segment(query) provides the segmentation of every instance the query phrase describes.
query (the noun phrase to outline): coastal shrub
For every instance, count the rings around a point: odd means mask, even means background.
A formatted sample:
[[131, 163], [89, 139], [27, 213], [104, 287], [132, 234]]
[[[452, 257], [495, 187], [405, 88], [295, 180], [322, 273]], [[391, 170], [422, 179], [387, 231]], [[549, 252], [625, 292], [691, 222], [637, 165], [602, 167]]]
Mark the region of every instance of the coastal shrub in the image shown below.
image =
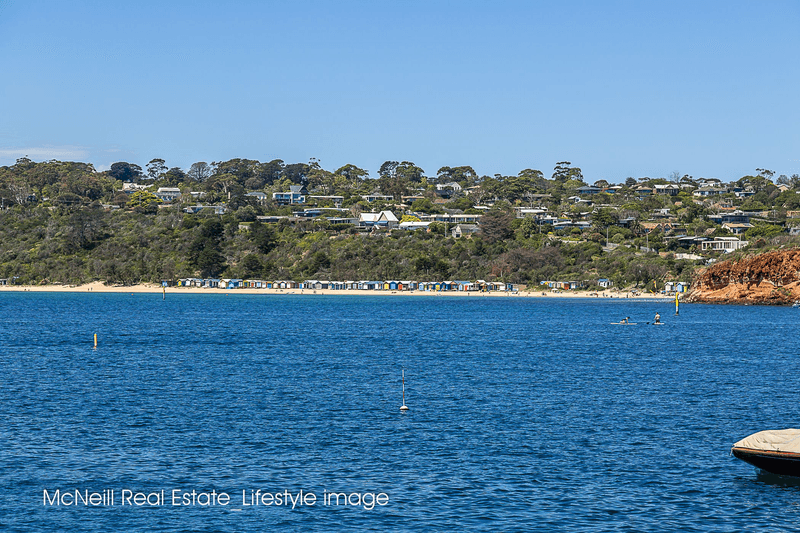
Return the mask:
[[446, 225], [441, 222], [432, 222], [428, 227], [430, 233], [437, 235], [444, 235], [446, 230]]
[[354, 228], [353, 224], [345, 223], [337, 223], [333, 224], [330, 224], [328, 227], [329, 230], [335, 232], [339, 232], [339, 233], [351, 230], [353, 228]]
[[745, 233], [745, 237], [749, 240], [755, 240], [760, 238], [767, 239], [779, 235], [785, 231], [781, 226], [770, 224], [760, 224], [748, 229]]
[[236, 212], [236, 217], [239, 222], [251, 222], [256, 220], [257, 212], [255, 208], [250, 205], [244, 205], [246, 206], [239, 207]]

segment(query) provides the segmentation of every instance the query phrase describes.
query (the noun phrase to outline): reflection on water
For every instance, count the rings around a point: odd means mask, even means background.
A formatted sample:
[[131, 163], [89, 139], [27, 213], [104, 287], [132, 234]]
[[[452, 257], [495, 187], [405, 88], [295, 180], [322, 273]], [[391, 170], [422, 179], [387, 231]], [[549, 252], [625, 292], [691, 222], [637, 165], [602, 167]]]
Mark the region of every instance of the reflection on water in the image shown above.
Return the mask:
[[800, 490], [800, 478], [789, 476], [783, 476], [767, 472], [756, 468], [756, 481], [763, 484], [778, 487], [791, 487]]

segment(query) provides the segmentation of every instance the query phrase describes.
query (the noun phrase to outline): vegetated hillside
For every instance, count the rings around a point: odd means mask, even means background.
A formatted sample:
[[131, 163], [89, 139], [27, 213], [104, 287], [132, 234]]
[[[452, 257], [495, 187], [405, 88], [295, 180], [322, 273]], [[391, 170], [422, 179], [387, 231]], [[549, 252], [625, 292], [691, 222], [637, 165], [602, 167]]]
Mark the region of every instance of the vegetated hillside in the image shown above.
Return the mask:
[[587, 280], [590, 287], [599, 278], [611, 278], [617, 286], [653, 284], [653, 280], [690, 279], [695, 262], [652, 253], [644, 254], [622, 245], [609, 254], [595, 241], [564, 243], [559, 238], [530, 232], [523, 223], [509, 219], [509, 229], [500, 238], [484, 232], [469, 238], [454, 239], [443, 234], [398, 230], [363, 233], [352, 227], [340, 229], [312, 221], [272, 224], [250, 223], [246, 225], [234, 215], [185, 215], [176, 206], [151, 213], [72, 206], [53, 208], [20, 206], [0, 213], [0, 278], [7, 278], [18, 284], [79, 283], [98, 280], [110, 283], [131, 284], [198, 276], [260, 279], [383, 280], [500, 280], [536, 286], [544, 279]]
[[800, 299], [800, 248], [790, 250], [777, 250], [739, 259], [728, 260], [713, 265], [699, 272], [688, 301], [714, 303], [740, 303], [785, 305]]
[[[412, 162], [385, 161], [375, 177], [352, 164], [326, 171], [314, 158], [308, 164], [240, 159], [191, 165], [190, 169], [168, 168], [163, 159], [152, 159], [145, 168], [121, 161], [98, 173], [90, 163], [51, 161], [38, 163], [22, 157], [12, 166], [0, 166], [0, 276], [15, 284], [77, 283], [96, 280], [126, 284], [199, 276], [261, 279], [378, 280], [475, 280], [504, 281], [538, 288], [543, 280], [581, 281], [591, 290], [599, 287], [598, 279], [609, 278], [615, 287], [643, 286], [658, 291], [666, 281], [689, 281], [699, 263], [722, 253], [703, 249], [705, 239], [732, 236], [719, 214], [731, 212], [750, 222], [743, 236], [751, 242], [747, 249], [800, 243], [787, 229], [797, 223], [793, 210], [800, 210], [800, 175], [772, 177], [774, 172], [764, 169], [728, 184], [687, 175], [664, 178], [629, 178], [616, 187], [601, 179], [589, 188], [580, 168], [567, 161], [558, 162], [549, 180], [541, 170], [525, 169], [514, 176], [479, 176], [470, 166], [444, 167], [429, 176]], [[403, 222], [424, 222], [426, 229], [389, 231], [358, 223], [361, 214], [390, 210]], [[465, 215], [478, 225], [457, 239], [452, 223], [438, 215]], [[714, 190], [712, 197], [695, 196], [696, 189]], [[743, 200], [740, 191], [753, 193]]]

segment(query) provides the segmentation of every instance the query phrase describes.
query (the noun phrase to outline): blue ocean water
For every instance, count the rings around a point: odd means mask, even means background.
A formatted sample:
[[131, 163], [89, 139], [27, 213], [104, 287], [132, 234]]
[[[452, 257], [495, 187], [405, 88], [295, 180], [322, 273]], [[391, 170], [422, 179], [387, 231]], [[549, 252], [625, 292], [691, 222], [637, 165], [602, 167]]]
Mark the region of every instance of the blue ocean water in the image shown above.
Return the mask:
[[[303, 296], [152, 294], [64, 294], [23, 292], [0, 294], [3, 334], [0, 340], [0, 531], [25, 531], [435, 531], [675, 531], [795, 530], [800, 522], [800, 483], [765, 475], [728, 455], [733, 442], [760, 429], [798, 427], [797, 379], [800, 374], [796, 337], [800, 309], [685, 304], [676, 318], [672, 303], [567, 299]], [[115, 491], [115, 505], [54, 505], [43, 501], [56, 492]], [[315, 494], [316, 505], [244, 505], [254, 491]], [[229, 493], [229, 505], [172, 506], [171, 490]], [[166, 494], [166, 501], [153, 505], [121, 505], [122, 491]], [[366, 494], [339, 505], [323, 503], [325, 493]], [[401, 413], [401, 368], [406, 374], [406, 413]], [[367, 506], [370, 495], [386, 494], [385, 505]], [[637, 325], [610, 325], [628, 315]], [[665, 325], [649, 325], [658, 310]]]

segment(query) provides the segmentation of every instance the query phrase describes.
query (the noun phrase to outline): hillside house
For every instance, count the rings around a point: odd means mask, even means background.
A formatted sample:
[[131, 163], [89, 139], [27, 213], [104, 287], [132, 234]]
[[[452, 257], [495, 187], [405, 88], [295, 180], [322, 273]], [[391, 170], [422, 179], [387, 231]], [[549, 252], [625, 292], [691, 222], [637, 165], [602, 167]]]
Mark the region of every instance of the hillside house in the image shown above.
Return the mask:
[[330, 195], [310, 195], [309, 198], [318, 202], [326, 203], [329, 202], [333, 203], [335, 208], [341, 208], [344, 200], [344, 196]]
[[306, 196], [307, 192], [304, 186], [300, 185], [291, 185], [289, 192], [275, 192], [272, 196], [273, 200], [279, 205], [287, 205], [302, 204], [306, 202]]
[[376, 227], [387, 228], [394, 228], [398, 226], [399, 222], [395, 215], [390, 211], [382, 211], [378, 213], [360, 213], [358, 225], [365, 228], [372, 228]]
[[693, 196], [701, 197], [705, 197], [714, 196], [726, 193], [727, 189], [722, 188], [706, 186], [704, 187], [700, 187], [693, 191]]
[[175, 187], [161, 187], [153, 194], [166, 203], [170, 203], [176, 200], [181, 198], [181, 192], [179, 188]]
[[457, 224], [451, 231], [452, 236], [455, 238], [461, 238], [463, 235], [468, 237], [480, 231], [480, 229], [477, 225], [473, 224]]
[[394, 200], [394, 197], [391, 195], [369, 194], [371, 195], [363, 195], [362, 198], [370, 203], [377, 201], [381, 201], [390, 202]]
[[753, 213], [744, 212], [740, 210], [737, 210], [732, 212], [727, 213], [713, 214], [708, 216], [708, 219], [718, 224], [731, 223], [739, 223], [748, 224]]
[[737, 237], [715, 237], [714, 239], [703, 241], [701, 244], [701, 249], [704, 250], [722, 251], [726, 253], [729, 253], [749, 245], [749, 241], [742, 241]]
[[266, 203], [269, 197], [266, 193], [258, 191], [246, 193], [245, 197], [253, 198], [258, 204], [262, 205]]
[[744, 234], [750, 228], [755, 227], [751, 224], [747, 223], [733, 223], [735, 222], [727, 223], [727, 222], [722, 224], [722, 228], [727, 230], [736, 235]]
[[654, 190], [655, 194], [672, 196], [676, 196], [680, 192], [680, 188], [676, 185], [670, 184], [659, 184], [654, 186]]

